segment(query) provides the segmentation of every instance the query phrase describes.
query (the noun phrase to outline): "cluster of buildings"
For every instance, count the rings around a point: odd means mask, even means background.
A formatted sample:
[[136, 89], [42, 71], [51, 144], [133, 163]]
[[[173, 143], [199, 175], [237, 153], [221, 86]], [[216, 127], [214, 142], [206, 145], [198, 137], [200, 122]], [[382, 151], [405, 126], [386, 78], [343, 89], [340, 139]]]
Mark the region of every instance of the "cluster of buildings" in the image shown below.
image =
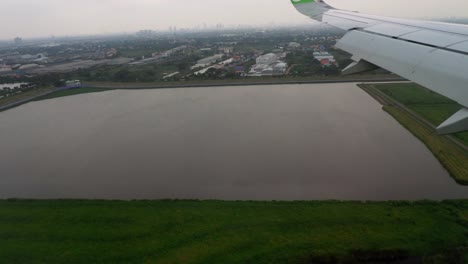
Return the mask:
[[[184, 33], [171, 26], [170, 32], [180, 32], [181, 34], [169, 34], [148, 30], [143, 30], [132, 36], [125, 36], [122, 41], [113, 36], [86, 40], [72, 39], [59, 40], [53, 39], [45, 44], [39, 43], [33, 47], [42, 49], [25, 49], [26, 45], [16, 45], [0, 54], [0, 75], [38, 75], [53, 72], [66, 72], [93, 67], [97, 65], [126, 65], [164, 64], [172, 67], [148, 67], [148, 71], [158, 72], [152, 75], [165, 79], [178, 79], [193, 75], [198, 75], [206, 73], [211, 76], [221, 77], [224, 73], [227, 77], [237, 76], [274, 76], [288, 74], [289, 64], [295, 64], [292, 55], [286, 58], [286, 54], [306, 54], [309, 61], [316, 60], [320, 62], [324, 68], [337, 64], [335, 57], [326, 51], [333, 46], [337, 35], [328, 34], [324, 35], [313, 32], [304, 33], [304, 29], [300, 28], [292, 32], [290, 29], [277, 31], [264, 29], [231, 30], [222, 34], [210, 32], [206, 32], [194, 34]], [[33, 50], [43, 53], [37, 54], [24, 54]], [[21, 43], [22, 39], [18, 39], [14, 42]], [[267, 50], [272, 53], [265, 54]], [[194, 58], [200, 59], [195, 62]]]
[[111, 48], [105, 51], [105, 57], [108, 58], [113, 58], [117, 56], [118, 54], [118, 52], [116, 48]]
[[326, 51], [317, 51], [313, 53], [314, 58], [320, 62], [322, 67], [328, 67], [334, 65], [334, 66], [338, 66], [338, 64], [335, 59], [333, 55]]
[[[64, 65], [64, 71], [68, 70], [67, 64], [75, 64], [81, 61], [84, 64], [79, 68], [84, 68], [92, 62], [97, 63], [118, 57], [118, 49], [109, 47], [97, 41], [95, 42], [90, 42], [63, 44], [49, 43], [35, 46], [44, 50], [39, 53], [26, 53], [17, 48], [0, 53], [0, 75], [22, 75], [55, 72], [58, 65]], [[70, 68], [72, 71], [74, 68]]]
[[0, 62], [3, 64], [9, 65], [22, 64], [29, 64], [33, 63], [40, 64], [46, 64], [50, 61], [46, 53], [39, 53], [34, 55], [28, 54], [23, 54], [23, 55], [18, 52], [11, 52], [13, 53], [8, 53], [0, 55]]
[[82, 84], [80, 80], [69, 80], [65, 82], [65, 87], [70, 88], [81, 88], [82, 86]]
[[10, 67], [6, 65], [2, 64], [1, 60], [0, 62], [0, 74], [5, 73], [7, 73], [11, 71], [11, 67]]
[[289, 44], [288, 42], [288, 47], [292, 49], [296, 49], [301, 47], [302, 45], [300, 43], [294, 42], [290, 42]]
[[[279, 54], [269, 53], [267, 54], [252, 58], [238, 55], [234, 56], [228, 56], [228, 59], [223, 60], [226, 56], [226, 54], [218, 54], [199, 60], [196, 65], [192, 66], [191, 69], [196, 70], [193, 75], [200, 75], [206, 73], [210, 69], [221, 69], [236, 73], [242, 76], [273, 76], [286, 74], [288, 69], [288, 64], [281, 60], [286, 54]], [[248, 70], [243, 64], [251, 59], [255, 59], [256, 63]]]
[[233, 53], [234, 51], [234, 47], [232, 46], [220, 46], [222, 47], [218, 47], [218, 51], [221, 53], [229, 55]]
[[200, 52], [209, 52], [216, 51], [217, 49], [217, 53], [221, 54], [230, 55], [234, 53], [234, 46], [227, 46], [221, 45], [217, 45], [214, 47], [204, 47], [199, 49]]
[[287, 63], [280, 60], [280, 56], [276, 54], [272, 53], [267, 53], [269, 54], [262, 55], [256, 58], [256, 64], [252, 66], [247, 76], [263, 76], [284, 75], [287, 71], [288, 67]]
[[46, 53], [39, 53], [34, 55], [28, 54], [21, 54], [17, 52], [12, 52], [14, 53], [9, 53], [0, 55], [0, 73], [5, 73], [10, 72], [14, 70], [25, 70], [43, 67], [42, 65], [49, 63], [49, 58]]

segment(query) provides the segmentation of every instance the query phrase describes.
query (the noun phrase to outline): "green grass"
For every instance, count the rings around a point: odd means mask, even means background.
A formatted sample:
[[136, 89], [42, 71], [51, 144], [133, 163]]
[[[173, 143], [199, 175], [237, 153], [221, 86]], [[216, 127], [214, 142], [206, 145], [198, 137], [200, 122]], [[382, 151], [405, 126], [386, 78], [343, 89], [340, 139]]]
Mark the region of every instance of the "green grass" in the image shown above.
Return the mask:
[[421, 104], [425, 105], [442, 104], [455, 104], [457, 103], [449, 99], [434, 92], [419, 85], [412, 83], [393, 83], [389, 84], [379, 84], [373, 85], [383, 92], [388, 95], [394, 98], [400, 102], [406, 105], [417, 105]]
[[91, 88], [74, 88], [76, 89], [72, 89], [56, 92], [46, 96], [41, 97], [35, 100], [36, 101], [46, 100], [49, 99], [58, 98], [62, 97], [75, 95], [79, 94], [92, 93], [108, 91], [111, 89]]
[[121, 56], [126, 57], [132, 58], [146, 56], [144, 57], [149, 57], [151, 56], [153, 51], [152, 51], [148, 49], [139, 49], [135, 50], [119, 50]]
[[468, 156], [466, 152], [443, 136], [437, 134], [430, 128], [422, 124], [406, 111], [400, 109], [394, 106], [384, 106], [383, 109], [391, 115], [402, 125], [423, 142], [441, 163], [447, 170], [450, 174], [459, 184], [468, 185]]
[[22, 93], [17, 94], [12, 96], [6, 97], [0, 99], [0, 106], [8, 105], [9, 104], [25, 99], [36, 96], [37, 95], [51, 91], [56, 88], [52, 87], [42, 87], [40, 88], [34, 89], [30, 91]]
[[325, 81], [331, 80], [332, 81], [341, 81], [352, 80], [350, 81], [360, 80], [377, 79], [381, 80], [398, 78], [396, 75], [382, 74], [380, 75], [368, 75], [346, 76], [325, 76], [321, 75], [304, 77], [298, 76], [279, 76], [273, 77], [269, 76], [257, 77], [227, 79], [209, 80], [205, 80], [173, 81], [141, 82], [119, 82], [97, 81], [85, 81], [86, 86], [109, 87], [114, 87], [118, 88], [127, 87], [146, 87], [170, 85], [192, 85], [207, 84], [244, 83], [280, 82], [283, 81], [288, 82], [299, 81], [297, 82], [306, 81], [316, 81], [320, 80]]
[[460, 106], [457, 104], [417, 104], [413, 105], [409, 105], [409, 108], [417, 113], [422, 116], [433, 124], [435, 125], [439, 125], [445, 121], [449, 117], [455, 113], [460, 110]]
[[[45, 96], [39, 98], [34, 101], [38, 101], [74, 95], [107, 91], [114, 89], [129, 89], [137, 87], [142, 88], [146, 87], [151, 88], [157, 87], [172, 86], [208, 85], [216, 85], [218, 84], [222, 85], [227, 83], [240, 84], [251, 84], [269, 82], [279, 82], [304, 81], [325, 80], [329, 80], [329, 77], [317, 76], [313, 78], [307, 77], [266, 77], [242, 79], [205, 80], [179, 81], [170, 81], [166, 82], [162, 81], [156, 82], [92, 82], [86, 81], [85, 84], [88, 87], [67, 90], [58, 92]], [[377, 75], [369, 76], [363, 75], [356, 78], [395, 78], [394, 76], [386, 74], [387, 75]], [[340, 81], [349, 79], [349, 77], [338, 77], [334, 80]], [[111, 87], [109, 88], [98, 88], [100, 87]]]
[[[440, 124], [462, 108], [463, 107], [454, 101], [423, 87], [413, 83], [394, 83], [392, 84], [374, 84], [373, 86], [383, 92], [387, 95], [402, 103], [407, 107], [420, 115], [436, 126], [440, 125]], [[455, 136], [464, 142], [468, 147], [468, 132], [454, 134]]]
[[31, 201], [14, 200], [0, 202], [0, 261], [6, 263], [304, 263], [319, 258], [340, 259], [349, 258], [357, 252], [370, 256], [376, 252], [398, 252], [393, 254], [416, 256], [427, 256], [448, 252], [468, 246], [468, 201], [424, 202], [301, 202], [146, 201]]
[[[407, 111], [391, 103], [383, 102], [384, 106], [383, 109], [391, 115], [403, 126], [424, 143], [450, 174], [454, 180], [463, 185], [468, 185], [468, 153], [444, 136], [438, 135], [433, 128], [423, 124], [416, 118]], [[380, 96], [375, 90], [379, 90], [390, 97], [403, 104], [409, 109], [415, 112], [428, 121], [437, 126], [456, 112], [462, 107], [456, 103], [449, 99], [416, 84], [408, 83], [393, 83], [391, 84], [370, 84], [360, 85], [363, 89], [378, 99], [389, 100]], [[456, 133], [455, 136], [468, 146], [468, 132]]]

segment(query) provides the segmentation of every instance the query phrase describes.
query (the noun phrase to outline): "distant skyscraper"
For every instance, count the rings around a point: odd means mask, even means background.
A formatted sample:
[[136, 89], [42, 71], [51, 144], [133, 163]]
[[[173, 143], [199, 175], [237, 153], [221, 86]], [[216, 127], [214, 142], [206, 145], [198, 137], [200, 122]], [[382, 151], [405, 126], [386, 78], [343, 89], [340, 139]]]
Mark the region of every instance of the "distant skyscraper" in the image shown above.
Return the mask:
[[18, 37], [17, 36], [14, 40], [15, 45], [16, 45], [18, 46], [22, 44], [22, 38]]

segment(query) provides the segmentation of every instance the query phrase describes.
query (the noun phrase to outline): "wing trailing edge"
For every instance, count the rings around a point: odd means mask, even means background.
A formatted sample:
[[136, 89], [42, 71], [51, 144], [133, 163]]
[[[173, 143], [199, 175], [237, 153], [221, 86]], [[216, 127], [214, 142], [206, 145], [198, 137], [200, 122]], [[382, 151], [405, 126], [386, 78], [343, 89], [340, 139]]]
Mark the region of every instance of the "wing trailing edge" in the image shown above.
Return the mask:
[[301, 13], [311, 18], [347, 31], [344, 37], [337, 42], [337, 47], [353, 55], [354, 62], [343, 70], [343, 74], [354, 74], [364, 72], [378, 67], [383, 68], [445, 96], [459, 103], [463, 108], [439, 126], [436, 130], [442, 134], [454, 133], [468, 130], [468, 26], [464, 25], [444, 23], [429, 21], [412, 20], [370, 15], [336, 9], [319, 0], [291, 0], [295, 8]]
[[468, 127], [468, 109], [464, 108], [463, 108], [448, 119], [437, 128], [437, 131], [441, 134], [448, 134], [457, 133], [457, 132], [466, 130]]

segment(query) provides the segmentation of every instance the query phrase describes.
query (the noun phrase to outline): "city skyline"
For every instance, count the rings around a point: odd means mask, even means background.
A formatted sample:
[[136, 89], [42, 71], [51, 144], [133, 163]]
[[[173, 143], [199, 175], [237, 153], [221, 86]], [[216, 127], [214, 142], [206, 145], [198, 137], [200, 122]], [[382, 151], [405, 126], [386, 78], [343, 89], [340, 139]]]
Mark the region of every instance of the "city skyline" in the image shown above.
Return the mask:
[[[3, 0], [0, 4], [0, 9], [8, 11], [0, 16], [0, 24], [10, 26], [5, 26], [0, 33], [0, 39], [7, 40], [17, 37], [28, 38], [55, 36], [96, 34], [126, 32], [133, 32], [143, 29], [166, 30], [170, 27], [185, 28], [204, 27], [204, 25], [215, 25], [220, 23], [226, 26], [240, 25], [284, 25], [314, 23], [309, 19], [296, 12], [288, 0], [212, 0], [190, 1], [148, 0], [106, 0], [98, 1], [90, 0], [74, 1], [52, 0], [35, 1], [31, 0]], [[377, 2], [373, 0], [358, 0], [354, 1], [336, 0], [330, 0], [326, 2], [339, 8], [382, 15], [429, 19], [434, 18], [463, 17], [468, 7], [468, 3], [462, 0], [450, 0], [442, 2], [438, 1], [416, 0], [409, 2], [405, 0], [382, 0]]]

